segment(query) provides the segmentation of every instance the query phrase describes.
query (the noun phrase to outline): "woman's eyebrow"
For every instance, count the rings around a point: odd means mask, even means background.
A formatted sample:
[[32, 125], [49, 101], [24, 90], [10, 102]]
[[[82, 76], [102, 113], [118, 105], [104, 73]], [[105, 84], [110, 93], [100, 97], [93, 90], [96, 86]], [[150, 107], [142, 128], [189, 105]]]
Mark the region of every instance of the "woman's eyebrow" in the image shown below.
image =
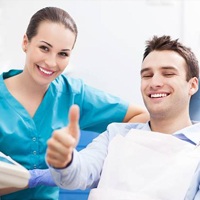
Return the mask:
[[[45, 43], [46, 44], [52, 48], [53, 46], [47, 42], [45, 41], [39, 41]], [[72, 51], [69, 49], [63, 49], [60, 51]]]
[[39, 41], [42, 42], [48, 45], [48, 46], [53, 47], [52, 45], [45, 41]]

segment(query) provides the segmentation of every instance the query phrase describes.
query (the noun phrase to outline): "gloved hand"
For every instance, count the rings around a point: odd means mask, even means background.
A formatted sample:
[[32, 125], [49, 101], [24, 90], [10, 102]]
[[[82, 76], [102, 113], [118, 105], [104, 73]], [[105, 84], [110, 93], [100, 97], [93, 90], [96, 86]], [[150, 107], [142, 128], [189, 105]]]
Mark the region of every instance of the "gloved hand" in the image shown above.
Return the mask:
[[52, 178], [51, 174], [49, 169], [35, 169], [33, 170], [29, 170], [29, 172], [31, 176], [29, 180], [28, 187], [29, 188], [34, 188], [34, 187], [43, 185], [46, 186], [56, 186], [56, 185], [53, 179]]

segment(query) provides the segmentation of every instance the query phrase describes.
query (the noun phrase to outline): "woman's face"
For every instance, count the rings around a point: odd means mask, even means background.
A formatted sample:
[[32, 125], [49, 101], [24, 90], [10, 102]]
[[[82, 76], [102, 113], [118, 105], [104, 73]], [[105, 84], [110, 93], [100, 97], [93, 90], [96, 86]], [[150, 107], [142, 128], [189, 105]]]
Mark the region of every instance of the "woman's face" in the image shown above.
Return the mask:
[[24, 67], [25, 74], [27, 71], [29, 75], [38, 85], [47, 85], [63, 72], [66, 67], [67, 67], [71, 53], [75, 40], [75, 34], [68, 29], [66, 29], [64, 25], [58, 23], [48, 22], [45, 21], [40, 24], [38, 28], [37, 35], [35, 36], [29, 41], [26, 35], [24, 37], [22, 46], [26, 54], [25, 69]]

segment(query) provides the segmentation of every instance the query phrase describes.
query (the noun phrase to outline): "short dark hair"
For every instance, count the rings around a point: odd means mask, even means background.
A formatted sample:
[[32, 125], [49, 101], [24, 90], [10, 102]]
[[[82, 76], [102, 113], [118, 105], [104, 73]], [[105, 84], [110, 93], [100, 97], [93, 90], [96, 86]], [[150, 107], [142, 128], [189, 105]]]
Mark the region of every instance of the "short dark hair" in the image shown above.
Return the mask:
[[179, 55], [183, 57], [186, 62], [187, 66], [186, 71], [186, 80], [189, 81], [192, 77], [196, 77], [199, 78], [199, 66], [198, 61], [195, 55], [191, 50], [191, 49], [185, 46], [178, 41], [178, 39], [172, 40], [170, 36], [165, 35], [160, 37], [156, 36], [152, 36], [154, 37], [150, 40], [146, 41], [146, 47], [145, 51], [143, 55], [143, 60], [145, 59], [147, 55], [153, 51], [157, 51], [168, 50], [177, 52]]
[[72, 31], [75, 35], [75, 42], [77, 37], [78, 32], [76, 24], [72, 17], [65, 11], [62, 9], [55, 7], [45, 7], [36, 12], [31, 18], [28, 26], [26, 32], [28, 38], [30, 42], [32, 38], [37, 35], [38, 28], [41, 22], [46, 21], [54, 22], [63, 24], [66, 28]]

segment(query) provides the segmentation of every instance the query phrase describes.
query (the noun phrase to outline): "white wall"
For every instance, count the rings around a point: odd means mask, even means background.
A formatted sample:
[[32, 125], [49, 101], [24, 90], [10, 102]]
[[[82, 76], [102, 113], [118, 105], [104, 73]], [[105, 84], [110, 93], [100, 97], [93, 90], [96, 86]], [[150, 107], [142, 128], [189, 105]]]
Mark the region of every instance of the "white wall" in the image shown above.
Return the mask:
[[[82, 78], [85, 82], [93, 86], [117, 95], [125, 99], [136, 103], [143, 104], [140, 93], [140, 67], [146, 40], [150, 38], [155, 34], [160, 35], [165, 34], [169, 34], [176, 38], [187, 41], [191, 46], [195, 46], [195, 50], [198, 50], [200, 38], [199, 37], [200, 28], [198, 28], [198, 36], [190, 42], [190, 34], [193, 34], [195, 29], [186, 29], [192, 26], [188, 17], [193, 10], [192, 4], [196, 5], [195, 13], [198, 13], [197, 4], [189, 2], [196, 2], [196, 0], [104, 0], [16, 0], [0, 0], [0, 72], [13, 68], [23, 68], [24, 58], [25, 55], [21, 49], [21, 42], [30, 18], [37, 10], [45, 6], [55, 6], [63, 8], [70, 13], [75, 20], [77, 24], [79, 32], [78, 38], [71, 60], [68, 72], [73, 76]], [[198, 17], [195, 24], [198, 24]]]
[[192, 48], [199, 60], [200, 61], [200, 23], [200, 1], [198, 0], [185, 0], [184, 9], [185, 7], [184, 14], [184, 31], [183, 29], [184, 35], [184, 41], [188, 46], [192, 47]]

